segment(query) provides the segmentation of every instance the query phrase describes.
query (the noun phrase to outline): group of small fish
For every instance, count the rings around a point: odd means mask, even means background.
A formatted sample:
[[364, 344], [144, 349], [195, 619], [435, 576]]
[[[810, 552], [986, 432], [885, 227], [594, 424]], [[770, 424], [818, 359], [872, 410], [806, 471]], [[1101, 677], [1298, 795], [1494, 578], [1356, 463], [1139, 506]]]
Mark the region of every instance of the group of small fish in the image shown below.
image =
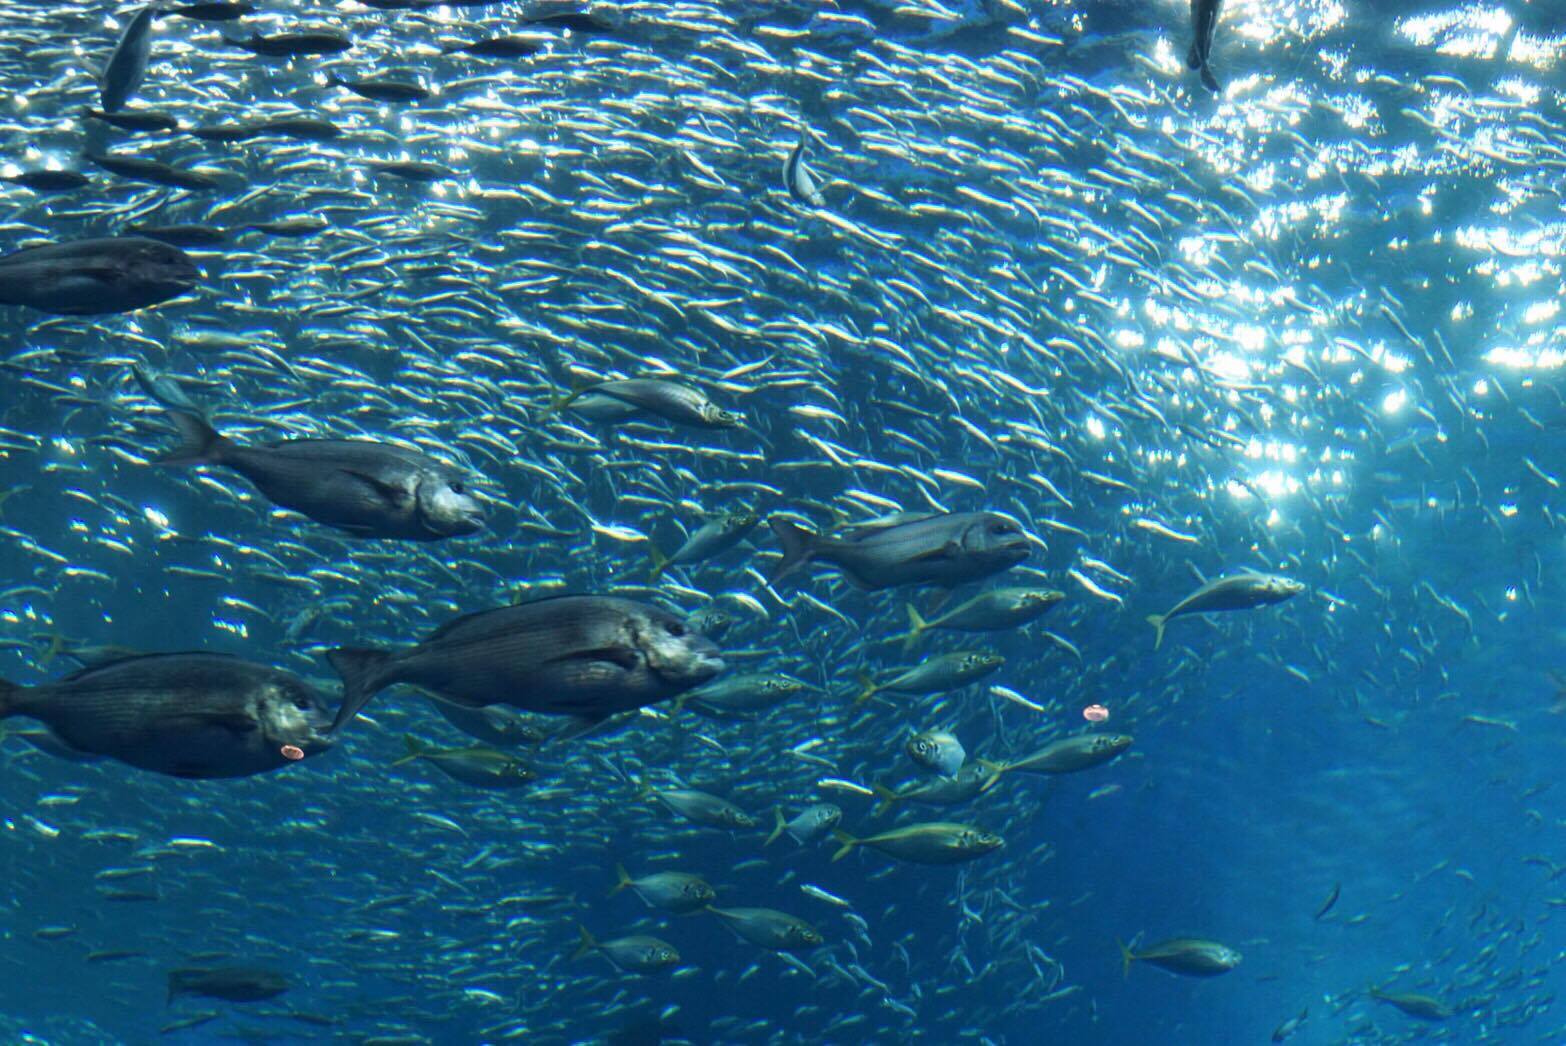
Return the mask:
[[[368, 0], [354, 5], [151, 4], [111, 13], [91, 85], [47, 24], [20, 22], [43, 67], [68, 70], [24, 100], [49, 116], [51, 145], [0, 144], [8, 253], [0, 258], [0, 303], [16, 333], [0, 374], [0, 461], [19, 478], [0, 499], [10, 574], [0, 592], [4, 642], [36, 682], [0, 681], [6, 766], [61, 800], [24, 822], [53, 839], [86, 787], [137, 790], [140, 771], [191, 781], [247, 778], [311, 762], [319, 788], [278, 774], [251, 791], [149, 791], [141, 829], [69, 828], [93, 846], [128, 845], [144, 865], [100, 877], [180, 881], [174, 862], [218, 845], [154, 839], [159, 810], [197, 794], [211, 818], [274, 818], [281, 876], [337, 877], [311, 841], [331, 835], [387, 875], [342, 914], [334, 958], [438, 991], [397, 1018], [364, 1004], [365, 1044], [442, 1041], [443, 1005], [479, 1007], [481, 1040], [580, 1041], [586, 1010], [654, 1041], [682, 1036], [659, 985], [702, 975], [729, 994], [763, 970], [849, 991], [859, 1006], [800, 1005], [801, 1028], [823, 1041], [995, 1041], [968, 1021], [948, 979], [1005, 987], [1008, 1019], [1060, 1001], [1082, 1017], [1096, 1006], [1042, 940], [1063, 927], [1019, 884], [1064, 841], [1020, 846], [1066, 776], [1105, 777], [1083, 801], [1114, 796], [1168, 714], [1150, 683], [1103, 690], [1110, 662], [1198, 671], [1208, 649], [1304, 626], [1269, 611], [1336, 575], [1263, 525], [1219, 546], [1200, 509], [1161, 511], [1162, 489], [1242, 452], [1290, 399], [1169, 346], [1142, 372], [1098, 328], [1106, 265], [1126, 267], [1188, 301], [1222, 297], [1175, 239], [1192, 221], [1235, 222], [1169, 161], [1046, 112], [1023, 119], [1006, 101], [1043, 88], [1152, 115], [1162, 99], [1116, 94], [1041, 61], [1062, 40], [1028, 4], [858, 4], [545, 6], [449, 0]], [[219, 951], [183, 932], [85, 954], [93, 964], [168, 958], [165, 1005], [215, 999], [296, 1027], [340, 1020], [274, 1006], [331, 978], [234, 931]], [[1132, 926], [1119, 958], [1200, 979], [1237, 969], [1240, 950], [1200, 935], [1143, 943]], [[1222, 0], [1191, 0], [1188, 66], [1212, 100], [1175, 78], [1166, 92], [1226, 104], [1213, 67]], [[1451, 1019], [1455, 1006], [1386, 984], [1356, 994], [1426, 1022]], [[1124, 435], [1131, 422], [1155, 422], [1181, 445], [1178, 472]], [[761, 1042], [769, 1029], [734, 1017], [690, 1038]], [[1044, 252], [1023, 262], [1004, 251], [995, 226], [1025, 227]], [[706, 924], [726, 929], [755, 954], [693, 951]], [[1102, 623], [1135, 599], [1143, 609], [1135, 642]], [[1079, 177], [1062, 151], [1088, 134], [1102, 155]], [[1070, 520], [1112, 504], [1115, 530], [1091, 534]], [[928, 925], [876, 899], [895, 882]], [[41, 530], [50, 498], [73, 514], [64, 534]], [[171, 893], [103, 885], [107, 900], [162, 900]], [[163, 1024], [171, 1036], [221, 1018], [205, 1010]], [[1326, 661], [1335, 620], [1300, 645]], [[40, 925], [37, 941], [74, 941], [79, 929]], [[1275, 1043], [1306, 1025], [1309, 1008], [1277, 1025]], [[341, 822], [361, 800], [383, 824]], [[1099, 223], [1108, 189], [1124, 232]], [[838, 918], [793, 915], [799, 896]], [[1142, 581], [1100, 556], [1146, 564]], [[1191, 581], [1150, 576], [1188, 562]], [[410, 911], [451, 921], [430, 931]]]

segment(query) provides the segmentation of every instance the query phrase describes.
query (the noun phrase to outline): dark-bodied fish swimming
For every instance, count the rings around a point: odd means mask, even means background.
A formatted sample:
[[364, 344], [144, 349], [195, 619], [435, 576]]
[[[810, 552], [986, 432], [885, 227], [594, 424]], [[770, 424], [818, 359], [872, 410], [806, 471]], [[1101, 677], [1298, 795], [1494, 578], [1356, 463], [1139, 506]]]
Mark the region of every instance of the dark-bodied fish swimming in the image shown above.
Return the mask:
[[1223, 0], [1191, 0], [1191, 16], [1193, 39], [1187, 55], [1187, 67], [1192, 70], [1199, 70], [1201, 82], [1209, 91], [1218, 92], [1221, 88], [1211, 69], [1211, 50], [1217, 22]]
[[483, 509], [467, 488], [467, 480], [461, 471], [414, 450], [371, 440], [286, 440], [258, 446], [241, 445], [221, 435], [202, 418], [184, 411], [169, 412], [180, 438], [180, 444], [157, 460], [164, 465], [210, 465], [232, 469], [251, 481], [269, 501], [356, 537], [432, 541], [474, 533], [483, 527]]
[[715, 645], [660, 608], [616, 597], [568, 594], [477, 613], [450, 621], [416, 646], [398, 652], [350, 647], [329, 652], [329, 659], [344, 681], [345, 701], [340, 726], [380, 690], [397, 683], [417, 685], [450, 702], [476, 707], [500, 704], [531, 711], [593, 719], [667, 700], [715, 676], [725, 666]]
[[104, 67], [100, 80], [101, 105], [105, 112], [114, 113], [122, 109], [143, 81], [149, 65], [151, 50], [151, 36], [159, 10], [157, 3], [150, 3], [140, 9], [131, 17]]
[[0, 304], [19, 305], [45, 312], [63, 315], [90, 316], [129, 312], [158, 304], [190, 291], [202, 275], [191, 259], [175, 246], [144, 237], [109, 237], [56, 243], [27, 248], [0, 258]]
[[144, 770], [184, 778], [228, 778], [271, 771], [330, 748], [330, 715], [316, 692], [293, 674], [233, 657], [204, 653], [150, 654], [90, 667], [55, 682], [26, 687], [0, 680], [0, 718], [23, 716], [42, 722], [60, 743], [82, 753], [110, 758]]
[[1178, 617], [1216, 612], [1250, 609], [1282, 602], [1304, 591], [1305, 584], [1283, 576], [1255, 573], [1241, 573], [1218, 578], [1205, 584], [1181, 600], [1166, 613], [1147, 616], [1147, 620], [1155, 629], [1155, 650], [1160, 647], [1167, 622]]

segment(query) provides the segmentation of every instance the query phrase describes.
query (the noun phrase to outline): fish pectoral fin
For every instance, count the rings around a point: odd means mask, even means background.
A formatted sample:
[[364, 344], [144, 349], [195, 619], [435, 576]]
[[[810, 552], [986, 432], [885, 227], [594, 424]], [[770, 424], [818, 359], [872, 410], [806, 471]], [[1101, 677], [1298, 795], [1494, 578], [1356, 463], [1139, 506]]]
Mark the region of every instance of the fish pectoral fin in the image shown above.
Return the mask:
[[258, 723], [251, 717], [239, 712], [228, 712], [206, 713], [193, 712], [164, 716], [161, 721], [164, 728], [173, 730], [207, 728], [224, 730], [236, 735], [244, 735], [254, 732], [258, 729]]
[[406, 489], [387, 482], [375, 476], [354, 469], [340, 469], [339, 471], [356, 482], [368, 488], [379, 498], [393, 508], [403, 508], [412, 501], [412, 494]]
[[572, 661], [604, 661], [612, 663], [627, 671], [633, 670], [641, 664], [641, 655], [629, 646], [619, 645], [576, 651], [551, 659], [552, 663]]
[[960, 551], [961, 547], [957, 541], [951, 541], [916, 555], [909, 558], [911, 562], [928, 562], [955, 558]]

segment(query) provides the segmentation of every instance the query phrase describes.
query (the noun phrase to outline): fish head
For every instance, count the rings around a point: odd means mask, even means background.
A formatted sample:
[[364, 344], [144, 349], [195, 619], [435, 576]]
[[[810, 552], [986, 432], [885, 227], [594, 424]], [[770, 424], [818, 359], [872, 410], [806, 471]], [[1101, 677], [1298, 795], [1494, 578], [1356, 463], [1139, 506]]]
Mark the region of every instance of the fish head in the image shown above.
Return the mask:
[[1066, 595], [1059, 590], [1049, 589], [1028, 589], [1019, 594], [1018, 601], [1020, 606], [1028, 608], [1040, 607], [1046, 609], [1064, 600]]
[[157, 240], [138, 238], [127, 264], [128, 271], [134, 274], [136, 282], [165, 300], [186, 292], [194, 287], [202, 275], [192, 259], [177, 247]]
[[792, 922], [784, 929], [783, 934], [787, 946], [791, 948], [798, 948], [817, 947], [824, 943], [824, 936], [811, 925], [801, 922]]
[[687, 616], [686, 623], [690, 628], [711, 638], [719, 638], [733, 623], [733, 616], [723, 609], [709, 607]]
[[833, 804], [819, 804], [810, 808], [806, 813], [805, 817], [811, 828], [824, 831], [833, 827], [840, 823], [843, 815], [841, 809]]
[[484, 522], [484, 511], [477, 499], [469, 492], [465, 479], [460, 473], [448, 470], [431, 470], [420, 475], [416, 492], [416, 509], [422, 525], [432, 533], [447, 537], [470, 534], [482, 529]]
[[694, 907], [704, 907], [716, 899], [715, 891], [710, 885], [700, 878], [692, 877], [681, 885], [680, 892], [683, 901]]
[[1263, 592], [1270, 598], [1276, 601], [1281, 601], [1292, 597], [1304, 591], [1306, 587], [1302, 582], [1283, 576], [1273, 575], [1267, 577], [1263, 584]]
[[301, 758], [327, 751], [334, 742], [330, 729], [334, 716], [316, 691], [297, 677], [284, 673], [277, 673], [262, 685], [256, 703], [256, 715], [265, 743], [276, 752], [290, 746], [299, 752], [291, 758]]
[[993, 671], [1004, 665], [1005, 657], [993, 651], [974, 651], [966, 653], [962, 656], [962, 667], [965, 672], [984, 672]]
[[650, 968], [672, 966], [680, 961], [679, 953], [671, 946], [661, 943], [644, 945], [639, 956], [637, 965], [646, 968]]
[[744, 413], [737, 411], [732, 411], [719, 407], [715, 404], [709, 402], [703, 404], [700, 409], [701, 417], [706, 424], [715, 427], [737, 427], [744, 423]]
[[760, 521], [760, 514], [747, 510], [738, 510], [729, 513], [724, 517], [723, 526], [725, 533], [732, 535], [746, 533], [755, 527]]
[[981, 830], [969, 828], [959, 833], [958, 840], [958, 848], [965, 853], [987, 853], [999, 848], [1004, 844], [1004, 840], [996, 834]]
[[1116, 755], [1131, 747], [1135, 740], [1131, 735], [1113, 734], [1095, 735], [1092, 745], [1092, 749], [1095, 754], [1103, 754]]
[[717, 675], [725, 666], [718, 645], [677, 617], [657, 608], [642, 607], [634, 611], [629, 626], [633, 644], [642, 655], [649, 670], [664, 682], [685, 687], [695, 686]]
[[985, 512], [975, 514], [966, 525], [961, 540], [964, 551], [973, 556], [994, 562], [1003, 569], [1024, 561], [1030, 554], [1032, 541], [1023, 526], [1014, 519], [1002, 513]]

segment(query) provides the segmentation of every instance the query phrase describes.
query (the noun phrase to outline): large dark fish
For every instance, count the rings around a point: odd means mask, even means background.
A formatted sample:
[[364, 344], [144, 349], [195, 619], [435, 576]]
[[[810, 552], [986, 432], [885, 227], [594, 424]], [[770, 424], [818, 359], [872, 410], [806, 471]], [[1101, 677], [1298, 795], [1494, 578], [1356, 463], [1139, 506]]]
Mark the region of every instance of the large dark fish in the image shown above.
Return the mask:
[[217, 246], [226, 243], [229, 235], [225, 230], [212, 226], [193, 224], [158, 226], [142, 225], [126, 227], [128, 232], [175, 246], [196, 248]]
[[169, 14], [193, 20], [209, 22], [222, 22], [238, 20], [246, 15], [254, 13], [257, 9], [253, 4], [240, 2], [205, 2], [174, 7], [168, 11]]
[[57, 243], [28, 248], [0, 258], [0, 304], [20, 305], [59, 315], [98, 315], [128, 312], [158, 304], [191, 290], [201, 275], [192, 260], [175, 246], [142, 237], [112, 237]]
[[812, 533], [788, 521], [772, 520], [769, 524], [783, 545], [783, 557], [768, 579], [773, 584], [813, 561], [837, 566], [853, 583], [869, 591], [904, 585], [931, 584], [949, 587], [983, 578], [1021, 563], [1029, 554], [1030, 539], [1016, 521], [995, 512], [920, 515], [889, 524], [854, 527], [839, 538]]
[[1193, 70], [1200, 70], [1201, 83], [1210, 91], [1218, 92], [1221, 88], [1210, 68], [1210, 53], [1222, 0], [1191, 0], [1191, 13], [1193, 29], [1193, 41], [1187, 56], [1187, 66]]
[[50, 192], [71, 191], [82, 188], [90, 184], [90, 180], [78, 172], [66, 170], [35, 169], [20, 172], [14, 175], [0, 175], [0, 180], [22, 186], [35, 192]]
[[136, 12], [126, 26], [102, 73], [100, 80], [101, 103], [104, 111], [112, 113], [122, 108], [144, 79], [149, 64], [153, 23], [159, 12], [157, 3], [151, 3]]
[[175, 130], [178, 126], [177, 119], [167, 114], [150, 110], [129, 110], [118, 112], [107, 112], [88, 108], [86, 115], [90, 118], [104, 122], [123, 130], [131, 132], [159, 132]]
[[194, 413], [175, 411], [170, 413], [183, 442], [158, 462], [167, 465], [216, 465], [232, 469], [249, 479], [269, 501], [358, 537], [431, 541], [472, 533], [482, 528], [483, 514], [480, 505], [467, 491], [462, 474], [456, 469], [416, 451], [368, 440], [289, 440], [258, 446], [242, 446], [224, 437]]
[[597, 719], [671, 698], [714, 677], [724, 666], [716, 645], [661, 608], [615, 597], [571, 594], [470, 614], [447, 623], [418, 645], [396, 653], [376, 649], [344, 648], [331, 651], [327, 658], [343, 679], [345, 699], [334, 729], [350, 720], [376, 692], [398, 683], [419, 686], [452, 703], [474, 707], [502, 704], [530, 711]]
[[60, 743], [79, 753], [112, 758], [138, 768], [183, 778], [226, 778], [247, 776], [275, 769], [328, 749], [333, 741], [326, 731], [331, 718], [317, 694], [294, 674], [230, 656], [195, 652], [136, 656], [88, 668], [55, 682], [28, 688], [0, 680], [0, 718], [23, 716], [42, 722]]
[[288, 990], [289, 984], [285, 977], [273, 971], [240, 967], [210, 969], [192, 968], [172, 970], [168, 975], [168, 1001], [185, 994], [210, 997], [233, 1002], [249, 1002], [265, 1000], [282, 994]]

